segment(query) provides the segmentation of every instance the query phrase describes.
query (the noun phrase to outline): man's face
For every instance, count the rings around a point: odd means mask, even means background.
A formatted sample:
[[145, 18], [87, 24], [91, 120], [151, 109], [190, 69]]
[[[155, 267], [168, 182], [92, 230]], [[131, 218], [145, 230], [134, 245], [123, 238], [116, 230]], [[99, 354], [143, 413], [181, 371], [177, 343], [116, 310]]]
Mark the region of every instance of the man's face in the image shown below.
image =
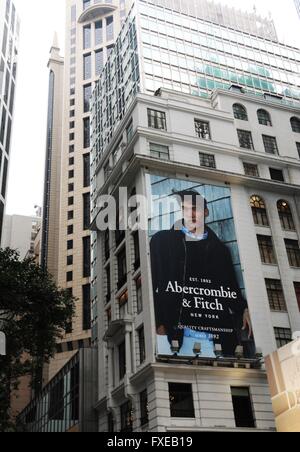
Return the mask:
[[200, 196], [197, 202], [197, 206], [195, 206], [192, 200], [184, 200], [182, 204], [184, 223], [185, 227], [190, 231], [200, 230], [204, 230], [205, 223], [205, 219], [208, 217], [209, 213], [208, 209], [205, 209], [204, 200]]

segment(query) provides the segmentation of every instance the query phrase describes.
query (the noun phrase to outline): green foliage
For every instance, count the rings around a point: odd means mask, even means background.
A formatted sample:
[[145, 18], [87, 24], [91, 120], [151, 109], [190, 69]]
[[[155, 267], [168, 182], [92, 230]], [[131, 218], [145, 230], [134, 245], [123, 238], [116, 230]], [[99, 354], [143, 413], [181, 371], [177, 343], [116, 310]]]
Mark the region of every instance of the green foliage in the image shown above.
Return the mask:
[[[61, 338], [63, 333], [74, 314], [74, 299], [67, 290], [59, 289], [51, 276], [47, 271], [36, 265], [32, 259], [27, 259], [20, 261], [18, 252], [10, 249], [0, 250], [0, 330], [5, 333], [7, 340], [7, 349], [5, 357], [0, 356], [0, 431], [9, 431], [13, 428], [9, 419], [10, 397], [11, 389], [17, 388], [19, 378], [30, 373], [37, 376], [41, 375], [42, 365], [49, 360], [55, 353], [57, 340]], [[42, 382], [35, 380], [36, 388]]]

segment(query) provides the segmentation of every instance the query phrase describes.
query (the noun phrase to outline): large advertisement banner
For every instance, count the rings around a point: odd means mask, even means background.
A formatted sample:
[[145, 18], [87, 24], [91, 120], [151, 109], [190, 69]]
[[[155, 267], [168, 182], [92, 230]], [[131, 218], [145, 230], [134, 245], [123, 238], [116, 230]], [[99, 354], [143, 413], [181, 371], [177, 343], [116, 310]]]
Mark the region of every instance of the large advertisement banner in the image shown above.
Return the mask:
[[272, 400], [273, 410], [275, 415], [277, 431], [281, 433], [300, 432], [300, 340], [297, 340], [274, 353], [265, 359]]
[[150, 242], [153, 287], [157, 332], [157, 355], [173, 356], [175, 349], [177, 356], [190, 357], [197, 355], [207, 358], [213, 358], [217, 356], [234, 357], [238, 346], [242, 346], [244, 358], [255, 358], [255, 347], [250, 316], [246, 299], [231, 203], [231, 191], [228, 187], [211, 185], [153, 175], [149, 175], [148, 180], [151, 197], [151, 207], [149, 216]]

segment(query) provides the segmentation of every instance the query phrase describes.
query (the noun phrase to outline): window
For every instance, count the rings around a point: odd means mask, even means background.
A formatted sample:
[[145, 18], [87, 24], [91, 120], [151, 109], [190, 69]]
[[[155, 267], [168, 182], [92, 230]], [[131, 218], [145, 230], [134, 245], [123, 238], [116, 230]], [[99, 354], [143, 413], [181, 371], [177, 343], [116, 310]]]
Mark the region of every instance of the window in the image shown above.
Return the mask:
[[138, 330], [139, 349], [139, 353], [140, 365], [144, 363], [146, 359], [146, 353], [145, 342], [145, 338], [144, 327], [143, 327]]
[[74, 226], [73, 225], [69, 225], [67, 228], [67, 233], [68, 235], [72, 235], [74, 232]]
[[274, 249], [272, 237], [268, 236], [266, 236], [258, 235], [257, 237], [262, 263], [275, 265], [277, 262]]
[[114, 38], [114, 18], [115, 17], [111, 16], [107, 18], [106, 19], [106, 37], [107, 41], [113, 40]]
[[83, 180], [84, 188], [86, 188], [90, 186], [90, 154], [85, 154], [83, 157]]
[[74, 157], [70, 157], [72, 158], [69, 158], [69, 166], [73, 166], [74, 164]]
[[109, 229], [107, 229], [104, 234], [104, 249], [105, 261], [107, 261], [109, 259], [110, 255], [110, 236]]
[[287, 252], [289, 263], [291, 267], [293, 267], [300, 268], [300, 252], [299, 243], [297, 240], [293, 240], [285, 239], [285, 244]]
[[127, 281], [127, 271], [126, 254], [126, 250], [124, 247], [121, 252], [118, 255], [118, 259], [117, 257], [118, 263], [118, 289], [120, 289], [124, 286]]
[[285, 182], [284, 174], [282, 170], [271, 168], [270, 169], [270, 176], [272, 180], [280, 182]]
[[64, 401], [65, 393], [64, 384], [64, 380], [62, 377], [58, 382], [54, 384], [50, 391], [49, 402], [49, 407], [48, 414], [49, 420], [54, 421], [63, 421], [64, 419]]
[[234, 413], [235, 417], [236, 427], [241, 428], [255, 428], [255, 422], [253, 408], [249, 388], [236, 387], [232, 387], [231, 390], [232, 398]]
[[67, 272], [66, 279], [67, 282], [72, 282], [73, 280], [73, 272]]
[[68, 200], [68, 206], [73, 206], [74, 204], [74, 197], [72, 196], [73, 197], [69, 197]]
[[83, 278], [89, 278], [91, 274], [91, 270], [90, 272], [91, 266], [91, 240], [90, 236], [88, 236], [83, 238]]
[[150, 153], [151, 157], [160, 159], [165, 160], [170, 160], [169, 148], [166, 146], [161, 145], [152, 143], [150, 143]]
[[253, 195], [250, 199], [250, 203], [252, 211], [254, 221], [255, 225], [260, 226], [269, 226], [269, 224], [266, 207], [264, 202], [262, 198], [256, 195]]
[[296, 133], [300, 133], [300, 119], [296, 117], [292, 117], [294, 118], [291, 118], [291, 123], [292, 131]]
[[114, 433], [114, 418], [112, 413], [109, 413], [107, 418], [108, 432], [110, 433]]
[[243, 163], [244, 167], [245, 175], [252, 177], [259, 177], [259, 172], [258, 165], [247, 163]]
[[69, 179], [73, 179], [74, 177], [74, 170], [70, 170], [68, 175]]
[[90, 330], [91, 326], [91, 287], [89, 283], [88, 285], [84, 285], [82, 289], [83, 303], [83, 330], [85, 331]]
[[115, 236], [116, 241], [116, 245], [117, 247], [122, 243], [125, 238], [125, 234], [124, 225], [123, 228], [121, 227], [123, 219], [123, 217], [121, 213], [117, 210], [119, 213], [117, 216], [117, 222]]
[[183, 384], [169, 383], [170, 408], [171, 412], [171, 417], [176, 418], [195, 418], [194, 402], [193, 397], [192, 384]]
[[200, 166], [203, 167], [211, 168], [216, 169], [216, 165], [215, 156], [210, 154], [203, 153], [199, 153], [200, 159]]
[[83, 195], [83, 226], [84, 230], [89, 230], [90, 226], [90, 209], [91, 205], [90, 200], [90, 193], [87, 193]]
[[75, 148], [74, 145], [70, 145], [69, 148], [69, 153], [74, 153]]
[[272, 126], [271, 116], [270, 115], [266, 110], [262, 109], [261, 109], [257, 111], [258, 120], [259, 124], [267, 126]]
[[66, 326], [65, 331], [66, 334], [72, 334], [73, 332], [73, 325], [72, 321], [69, 321]]
[[128, 312], [128, 301], [129, 297], [128, 290], [125, 290], [122, 294], [118, 299], [119, 307], [119, 317], [120, 319], [124, 319], [125, 316]]
[[300, 157], [300, 142], [297, 142], [296, 145], [298, 153], [299, 159]]
[[88, 55], [84, 55], [84, 70], [83, 68], [84, 74], [84, 79], [87, 80], [91, 78], [92, 76], [92, 58], [91, 54], [86, 54]]
[[292, 333], [291, 329], [274, 327], [274, 330], [276, 341], [278, 349], [279, 349], [292, 342]]
[[124, 379], [126, 372], [126, 346], [125, 341], [121, 343], [118, 348], [119, 366], [119, 379], [120, 381]]
[[83, 0], [83, 10], [86, 10], [91, 4], [91, 0]]
[[71, 255], [69, 256], [67, 256], [67, 266], [69, 266], [73, 265], [73, 256]]
[[106, 278], [106, 303], [109, 303], [111, 299], [111, 269], [109, 265], [105, 270]]
[[95, 45], [97, 46], [102, 44], [103, 42], [103, 24], [102, 20], [95, 22]]
[[68, 184], [68, 189], [69, 193], [74, 191], [74, 184], [72, 183], [70, 184]]
[[263, 140], [266, 153], [270, 154], [274, 154], [274, 155], [278, 154], [278, 147], [276, 138], [271, 136], [263, 135]]
[[140, 407], [141, 421], [141, 425], [142, 427], [148, 424], [149, 420], [149, 415], [148, 398], [148, 394], [147, 389], [140, 393]]
[[137, 304], [137, 314], [141, 314], [143, 310], [143, 305], [142, 288], [142, 280], [140, 276], [136, 281], [136, 286]]
[[161, 130], [167, 130], [166, 119], [166, 113], [164, 112], [148, 109], [148, 127]]
[[248, 121], [248, 116], [246, 108], [243, 105], [239, 104], [234, 104], [233, 107], [233, 111], [235, 119], [240, 120]]
[[103, 51], [102, 49], [95, 51], [95, 68], [96, 76], [99, 76], [101, 73], [103, 69], [104, 65]]
[[127, 125], [126, 132], [127, 142], [128, 144], [131, 140], [133, 136], [133, 122], [132, 120], [128, 126]]
[[69, 240], [67, 243], [67, 250], [72, 250], [73, 248], [73, 240]]
[[294, 282], [294, 287], [297, 300], [299, 309], [300, 312], [300, 282]]
[[1, 193], [4, 199], [6, 197], [7, 183], [8, 164], [8, 161], [5, 157], [4, 162], [3, 169], [2, 182]]
[[280, 200], [279, 202], [278, 200], [277, 206], [281, 223], [282, 229], [288, 231], [295, 231], [295, 226], [292, 213], [289, 204], [285, 201], [284, 200]]
[[124, 433], [129, 433], [133, 431], [133, 414], [132, 405], [129, 401], [127, 402], [121, 406], [120, 412], [121, 420], [121, 432]]
[[68, 215], [67, 216], [68, 220], [73, 220], [74, 218], [74, 211], [68, 211]]
[[266, 287], [267, 289], [270, 308], [272, 311], [285, 312], [287, 311], [287, 309], [283, 290], [282, 285], [280, 280], [266, 279]]
[[254, 150], [254, 146], [252, 137], [252, 133], [249, 131], [242, 130], [238, 130], [238, 136], [240, 147], [242, 148]]
[[91, 25], [87, 25], [83, 27], [83, 49], [90, 49], [91, 47]]
[[202, 139], [207, 140], [211, 140], [211, 136], [210, 127], [209, 123], [204, 121], [199, 120], [195, 120], [195, 126], [196, 136]]
[[84, 140], [83, 144], [85, 150], [86, 149], [90, 147], [90, 119], [88, 118], [84, 118], [83, 122], [84, 132]]
[[85, 113], [89, 112], [90, 108], [90, 99], [92, 92], [92, 85], [90, 84], [86, 85], [85, 85], [83, 89], [84, 93], [83, 94], [84, 110], [84, 114]]
[[134, 246], [134, 256], [135, 260], [134, 265], [134, 270], [137, 271], [140, 266], [140, 250], [139, 235], [139, 231], [135, 232], [133, 236]]

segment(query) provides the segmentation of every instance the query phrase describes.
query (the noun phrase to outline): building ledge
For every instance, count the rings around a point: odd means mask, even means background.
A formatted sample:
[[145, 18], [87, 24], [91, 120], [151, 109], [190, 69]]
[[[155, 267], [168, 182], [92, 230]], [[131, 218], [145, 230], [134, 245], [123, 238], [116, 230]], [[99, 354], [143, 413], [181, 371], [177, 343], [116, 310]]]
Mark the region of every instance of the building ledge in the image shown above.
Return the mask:
[[128, 317], [127, 318], [121, 319], [111, 322], [103, 338], [103, 342], [108, 342], [112, 340], [120, 331], [125, 330], [125, 329], [127, 325], [131, 325], [132, 321], [132, 319]]
[[101, 4], [93, 5], [86, 9], [80, 16], [78, 20], [78, 23], [83, 23], [89, 21], [93, 21], [98, 18], [103, 16], [111, 12], [114, 12], [117, 8], [115, 5], [103, 3]]

